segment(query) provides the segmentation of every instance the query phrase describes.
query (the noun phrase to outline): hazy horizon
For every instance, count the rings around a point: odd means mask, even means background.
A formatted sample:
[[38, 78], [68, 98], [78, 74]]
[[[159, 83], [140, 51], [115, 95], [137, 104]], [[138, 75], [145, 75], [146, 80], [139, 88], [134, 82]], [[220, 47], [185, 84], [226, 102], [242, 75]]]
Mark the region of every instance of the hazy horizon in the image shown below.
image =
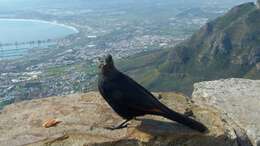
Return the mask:
[[124, 6], [129, 6], [139, 4], [145, 5], [154, 4], [166, 3], [173, 6], [178, 4], [178, 6], [185, 5], [190, 5], [191, 7], [195, 7], [212, 4], [217, 6], [223, 3], [227, 6], [225, 7], [231, 7], [238, 4], [246, 2], [252, 2], [252, 0], [231, 0], [227, 1], [223, 0], [183, 0], [178, 1], [166, 0], [163, 1], [159, 0], [109, 0], [111, 1], [103, 0], [72, 0], [74, 1], [69, 0], [64, 2], [64, 0], [0, 0], [0, 11], [10, 11], [21, 10], [32, 9], [43, 8], [45, 7], [49, 9], [56, 8], [88, 8], [92, 9], [103, 7], [110, 8], [114, 7], [118, 7], [119, 5]]

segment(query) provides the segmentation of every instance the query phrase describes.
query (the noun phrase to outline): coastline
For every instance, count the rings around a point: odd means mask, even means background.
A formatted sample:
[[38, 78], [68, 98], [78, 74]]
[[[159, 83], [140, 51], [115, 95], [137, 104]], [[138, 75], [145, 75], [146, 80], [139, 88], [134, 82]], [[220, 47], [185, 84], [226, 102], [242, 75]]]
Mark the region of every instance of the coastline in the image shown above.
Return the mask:
[[26, 19], [12, 18], [8, 19], [10, 18], [0, 18], [0, 21], [24, 21], [43, 23], [50, 24], [63, 27], [73, 30], [75, 33], [79, 33], [79, 30], [75, 27], [68, 25], [56, 22], [57, 21], [49, 21], [37, 19]]

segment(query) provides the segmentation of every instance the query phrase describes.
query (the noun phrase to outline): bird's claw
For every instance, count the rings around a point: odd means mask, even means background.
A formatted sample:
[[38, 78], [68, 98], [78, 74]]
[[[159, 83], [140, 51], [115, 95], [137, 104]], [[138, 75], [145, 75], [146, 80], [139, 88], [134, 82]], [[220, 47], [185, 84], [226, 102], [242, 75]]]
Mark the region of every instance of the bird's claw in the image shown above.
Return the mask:
[[114, 127], [116, 126], [108, 127], [104, 127], [105, 129], [112, 130], [116, 130], [126, 128], [128, 127], [128, 124], [124, 124], [126, 125], [121, 125]]

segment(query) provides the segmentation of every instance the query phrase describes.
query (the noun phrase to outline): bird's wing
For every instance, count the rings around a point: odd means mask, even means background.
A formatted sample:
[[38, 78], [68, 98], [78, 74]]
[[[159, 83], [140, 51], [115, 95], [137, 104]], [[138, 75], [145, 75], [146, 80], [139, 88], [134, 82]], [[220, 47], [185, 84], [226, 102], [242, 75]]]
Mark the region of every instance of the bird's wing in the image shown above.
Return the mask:
[[114, 90], [122, 93], [115, 93], [117, 94], [121, 94], [119, 95], [123, 97], [119, 99], [126, 105], [129, 109], [137, 110], [145, 112], [160, 112], [165, 106], [161, 103], [146, 89], [140, 85], [132, 79], [122, 73], [120, 73], [115, 81], [117, 90]]

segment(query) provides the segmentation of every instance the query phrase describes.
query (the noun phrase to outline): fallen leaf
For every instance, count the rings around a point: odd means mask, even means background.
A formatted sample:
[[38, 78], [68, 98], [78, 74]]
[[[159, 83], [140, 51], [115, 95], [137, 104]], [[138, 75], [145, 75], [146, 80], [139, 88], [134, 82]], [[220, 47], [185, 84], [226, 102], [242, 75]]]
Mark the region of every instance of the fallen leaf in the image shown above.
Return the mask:
[[50, 119], [48, 120], [42, 124], [43, 127], [48, 128], [56, 126], [60, 123], [63, 122], [57, 119]]

